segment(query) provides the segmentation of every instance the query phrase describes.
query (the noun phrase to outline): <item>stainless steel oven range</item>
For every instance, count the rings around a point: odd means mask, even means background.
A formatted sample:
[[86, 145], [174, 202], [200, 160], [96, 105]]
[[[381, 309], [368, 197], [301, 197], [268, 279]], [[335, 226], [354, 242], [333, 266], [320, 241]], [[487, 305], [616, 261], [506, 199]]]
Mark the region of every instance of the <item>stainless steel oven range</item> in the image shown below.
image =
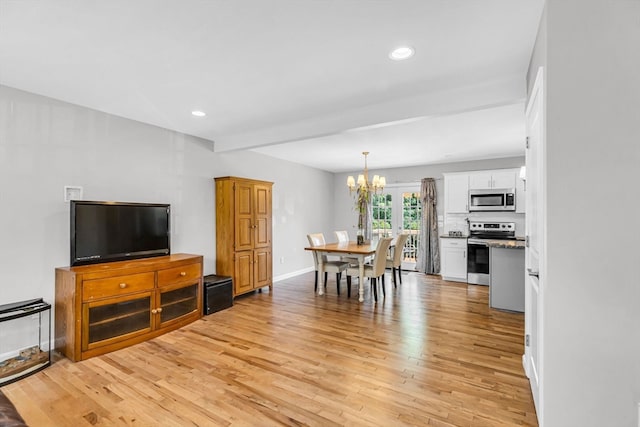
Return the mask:
[[467, 281], [469, 284], [490, 285], [490, 257], [489, 248], [487, 240], [500, 239], [515, 239], [515, 223], [511, 222], [479, 222], [471, 221], [469, 224], [470, 229], [467, 243], [468, 247], [467, 266]]

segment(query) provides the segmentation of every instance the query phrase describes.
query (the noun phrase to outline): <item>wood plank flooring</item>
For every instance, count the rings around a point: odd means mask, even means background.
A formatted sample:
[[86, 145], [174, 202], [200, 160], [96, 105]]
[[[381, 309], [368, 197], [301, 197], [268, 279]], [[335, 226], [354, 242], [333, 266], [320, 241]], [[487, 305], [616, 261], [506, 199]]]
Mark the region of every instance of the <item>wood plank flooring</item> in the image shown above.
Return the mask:
[[489, 309], [487, 287], [441, 281], [435, 276], [404, 272], [402, 284], [395, 291], [387, 273], [387, 295], [374, 305], [368, 288], [364, 303], [358, 303], [356, 292], [347, 300], [345, 279], [338, 297], [334, 279], [330, 279], [326, 295], [319, 297], [313, 294], [313, 272], [276, 283], [272, 295], [267, 290], [236, 299], [233, 307], [208, 316], [192, 324], [142, 344], [77, 363], [62, 358], [43, 371], [1, 388], [30, 426], [269, 426], [274, 425], [349, 426], [474, 426], [537, 425], [531, 394], [522, 366], [524, 315]]

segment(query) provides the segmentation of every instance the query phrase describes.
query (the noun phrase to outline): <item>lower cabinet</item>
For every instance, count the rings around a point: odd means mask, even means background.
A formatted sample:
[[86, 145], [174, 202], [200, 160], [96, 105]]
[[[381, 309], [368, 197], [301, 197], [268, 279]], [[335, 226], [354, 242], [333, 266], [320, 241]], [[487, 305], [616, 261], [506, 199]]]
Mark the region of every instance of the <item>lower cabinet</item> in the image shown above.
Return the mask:
[[239, 295], [262, 287], [271, 285], [271, 267], [272, 263], [271, 248], [260, 248], [260, 249], [238, 252], [235, 253], [234, 295]]
[[440, 241], [441, 243], [441, 275], [444, 280], [463, 282], [467, 282], [467, 242], [465, 238], [453, 238], [441, 237]]
[[120, 297], [84, 303], [82, 317], [82, 346], [81, 351], [85, 352], [91, 350], [148, 333], [152, 330], [151, 315], [153, 297], [150, 291], [143, 294], [127, 295]]
[[167, 327], [170, 323], [178, 320], [185, 316], [198, 310], [199, 289], [198, 282], [187, 286], [179, 285], [174, 289], [168, 288], [159, 288], [160, 298], [160, 303], [157, 311], [159, 314], [157, 327], [163, 328]]
[[56, 268], [55, 348], [74, 361], [86, 359], [134, 344], [183, 326], [201, 317], [202, 309], [202, 257], [197, 255], [178, 254], [160, 257], [76, 267]]

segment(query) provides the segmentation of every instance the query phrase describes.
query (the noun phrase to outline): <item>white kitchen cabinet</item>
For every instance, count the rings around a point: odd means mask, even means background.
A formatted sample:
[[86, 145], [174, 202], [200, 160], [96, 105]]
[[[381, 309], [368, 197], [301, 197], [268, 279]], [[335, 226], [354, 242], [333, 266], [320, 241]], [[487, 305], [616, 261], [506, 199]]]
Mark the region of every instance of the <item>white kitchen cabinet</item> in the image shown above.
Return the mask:
[[468, 201], [469, 179], [469, 175], [466, 173], [454, 173], [452, 174], [444, 174], [445, 207], [445, 213], [468, 213]]
[[492, 175], [491, 171], [482, 171], [480, 172], [474, 172], [470, 173], [469, 178], [469, 189], [491, 189]]
[[450, 238], [442, 236], [440, 240], [441, 244], [441, 275], [444, 280], [463, 282], [467, 282], [467, 238]]
[[516, 176], [519, 170], [515, 169], [506, 169], [504, 170], [492, 170], [472, 172], [469, 173], [469, 189], [497, 189], [514, 188], [516, 183]]
[[492, 180], [493, 188], [514, 188], [515, 186], [516, 177], [519, 173], [519, 169], [507, 169], [509, 170], [497, 171], [492, 172]]

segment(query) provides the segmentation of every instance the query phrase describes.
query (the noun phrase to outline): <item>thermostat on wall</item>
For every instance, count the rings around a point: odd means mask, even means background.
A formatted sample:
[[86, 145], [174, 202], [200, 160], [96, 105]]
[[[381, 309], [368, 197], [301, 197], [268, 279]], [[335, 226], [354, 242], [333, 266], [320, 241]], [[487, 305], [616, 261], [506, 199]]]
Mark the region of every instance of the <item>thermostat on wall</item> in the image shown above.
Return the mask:
[[65, 186], [64, 189], [64, 202], [68, 202], [72, 200], [82, 200], [83, 194], [83, 188], [78, 186]]

